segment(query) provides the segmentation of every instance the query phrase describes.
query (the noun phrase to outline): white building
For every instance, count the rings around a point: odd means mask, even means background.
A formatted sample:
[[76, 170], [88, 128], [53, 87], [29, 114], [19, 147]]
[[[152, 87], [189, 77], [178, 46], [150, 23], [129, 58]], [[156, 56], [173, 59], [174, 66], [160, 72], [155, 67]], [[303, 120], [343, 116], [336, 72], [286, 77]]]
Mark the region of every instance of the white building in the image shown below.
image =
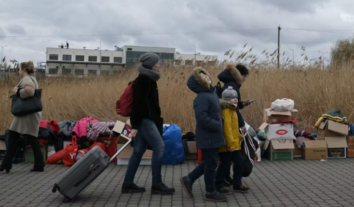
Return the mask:
[[218, 58], [218, 56], [214, 55], [201, 55], [200, 53], [194, 54], [181, 54], [177, 52], [175, 56], [175, 65], [198, 65], [203, 63], [207, 63], [211, 64], [216, 62]]
[[108, 50], [76, 49], [54, 48], [47, 48], [46, 56], [47, 63], [46, 72], [46, 76], [73, 75], [81, 77], [86, 77], [92, 75], [108, 75], [113, 74], [123, 68], [130, 68], [137, 64], [141, 55], [147, 52], [154, 52], [160, 56], [162, 63], [170, 62], [171, 64], [180, 65], [197, 65], [200, 63], [215, 63], [217, 60], [217, 56], [213, 55], [189, 54], [181, 54], [177, 52], [175, 48], [157, 47], [135, 46], [128, 45], [121, 48], [116, 48], [116, 50]]
[[123, 59], [123, 51], [94, 50], [90, 49], [76, 49], [54, 48], [47, 48], [46, 57], [47, 62], [46, 73], [47, 76], [69, 75], [73, 75], [85, 77], [91, 75], [112, 74], [120, 69], [124, 66]]

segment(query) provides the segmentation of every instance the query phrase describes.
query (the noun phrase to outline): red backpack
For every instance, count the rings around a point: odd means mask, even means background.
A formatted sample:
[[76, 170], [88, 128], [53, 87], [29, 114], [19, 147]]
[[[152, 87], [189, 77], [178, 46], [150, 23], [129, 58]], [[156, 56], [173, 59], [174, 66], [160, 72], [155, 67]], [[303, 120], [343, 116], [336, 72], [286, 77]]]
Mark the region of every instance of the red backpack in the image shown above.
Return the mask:
[[125, 90], [119, 99], [116, 103], [116, 113], [124, 117], [130, 117], [132, 111], [133, 95], [133, 82], [131, 82]]

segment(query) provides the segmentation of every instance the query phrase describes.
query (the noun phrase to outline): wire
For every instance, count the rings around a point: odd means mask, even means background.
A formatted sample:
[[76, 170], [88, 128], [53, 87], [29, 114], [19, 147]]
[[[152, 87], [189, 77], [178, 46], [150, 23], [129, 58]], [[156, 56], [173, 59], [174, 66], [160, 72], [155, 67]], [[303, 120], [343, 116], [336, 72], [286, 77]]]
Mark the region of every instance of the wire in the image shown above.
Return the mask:
[[209, 33], [225, 33], [253, 31], [258, 31], [275, 30], [274, 28], [270, 29], [270, 28], [266, 29], [242, 29], [236, 30], [222, 31], [218, 31], [198, 32], [193, 31], [187, 32], [183, 32], [163, 33], [133, 33], [109, 34], [88, 34], [68, 35], [36, 35], [28, 36], [24, 35], [18, 36], [13, 36], [1, 35], [0, 38], [10, 37], [12, 38], [31, 37], [78, 37], [85, 37], [104, 36], [134, 36], [153, 35], [172, 35], [187, 34], [191, 34], [204, 33], [202, 34]]
[[347, 32], [354, 33], [354, 30], [340, 30], [324, 29], [309, 29], [293, 28], [282, 28], [280, 29], [286, 30], [301, 31], [317, 32], [321, 32], [334, 33], [340, 33]]

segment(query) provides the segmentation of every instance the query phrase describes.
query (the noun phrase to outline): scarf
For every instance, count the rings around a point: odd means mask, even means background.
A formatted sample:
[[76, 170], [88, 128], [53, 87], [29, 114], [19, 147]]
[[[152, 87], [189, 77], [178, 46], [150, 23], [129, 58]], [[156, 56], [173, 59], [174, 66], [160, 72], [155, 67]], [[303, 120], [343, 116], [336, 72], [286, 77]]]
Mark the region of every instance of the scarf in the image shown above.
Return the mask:
[[157, 72], [151, 69], [148, 69], [143, 66], [144, 65], [139, 65], [138, 68], [138, 72], [143, 75], [145, 75], [152, 79], [153, 81], [157, 81], [159, 80], [161, 75], [160, 72]]

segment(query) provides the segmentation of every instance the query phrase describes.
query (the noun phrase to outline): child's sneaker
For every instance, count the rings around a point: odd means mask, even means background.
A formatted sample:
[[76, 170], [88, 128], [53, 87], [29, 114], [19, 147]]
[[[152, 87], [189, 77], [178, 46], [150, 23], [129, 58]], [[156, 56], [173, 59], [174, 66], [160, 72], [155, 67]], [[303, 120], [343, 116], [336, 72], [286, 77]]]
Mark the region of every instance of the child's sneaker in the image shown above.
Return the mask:
[[230, 194], [231, 192], [231, 191], [223, 187], [222, 188], [218, 188], [217, 191], [218, 192], [222, 194]]
[[233, 187], [234, 192], [246, 193], [251, 189], [243, 185], [239, 186], [241, 187]]
[[204, 199], [208, 201], [221, 202], [226, 202], [227, 200], [226, 196], [223, 194], [216, 191], [212, 193], [206, 193], [206, 198]]

